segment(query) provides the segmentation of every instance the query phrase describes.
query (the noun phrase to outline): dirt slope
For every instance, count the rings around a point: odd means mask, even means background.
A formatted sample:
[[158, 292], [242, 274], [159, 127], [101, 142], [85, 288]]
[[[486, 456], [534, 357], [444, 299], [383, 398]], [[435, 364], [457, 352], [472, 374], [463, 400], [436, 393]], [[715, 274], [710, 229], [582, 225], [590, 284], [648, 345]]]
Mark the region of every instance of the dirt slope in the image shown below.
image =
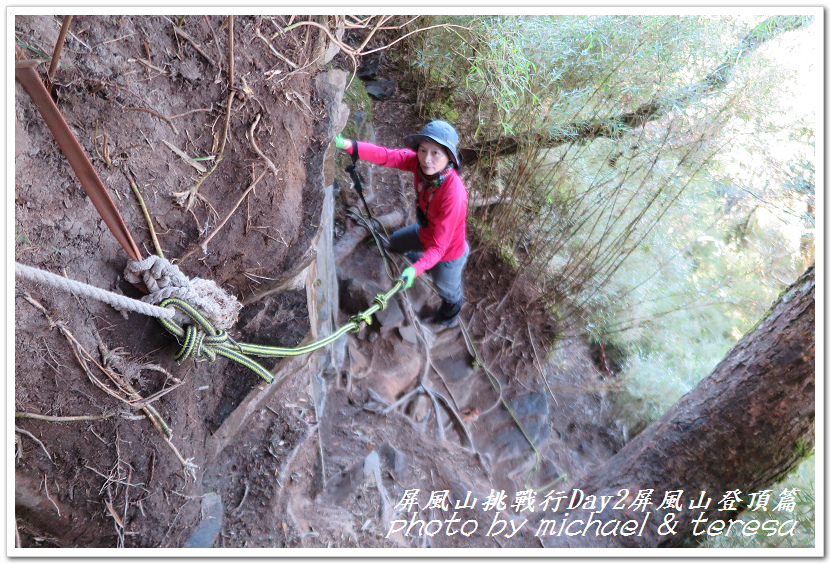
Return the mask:
[[[206, 255], [198, 250], [179, 264], [188, 276], [208, 278], [243, 299], [286, 270], [303, 255], [316, 231], [322, 198], [322, 156], [329, 139], [320, 134], [322, 106], [308, 71], [294, 72], [255, 33], [274, 34], [271, 22], [263, 18], [235, 18], [234, 96], [223, 159], [210, 176], [211, 159], [187, 163], [170, 146], [195, 158], [218, 154], [228, 110], [228, 29], [222, 18], [187, 17], [181, 28], [192, 43], [173, 33], [173, 24], [164, 17], [79, 16], [74, 18], [56, 79], [57, 104], [89, 156], [145, 256], [153, 252], [146, 224], [127, 178], [134, 173], [166, 257], [181, 257], [229, 212], [254, 175], [266, 168], [245, 134], [260, 115], [256, 135], [264, 153], [277, 164], [277, 176], [267, 175], [210, 243]], [[129, 419], [141, 413], [95, 388], [76, 362], [66, 341], [26, 299], [16, 298], [16, 411], [56, 416], [114, 416], [105, 420], [84, 422], [18, 421], [20, 427], [41, 438], [52, 459], [24, 434], [18, 448], [18, 488], [66, 500], [55, 529], [51, 514], [36, 506], [19, 514], [24, 545], [175, 545], [198, 513], [198, 488], [149, 422]], [[136, 297], [141, 294], [122, 279], [126, 258], [80, 186], [26, 93], [15, 87], [15, 195], [16, 261]], [[154, 319], [135, 314], [123, 316], [103, 304], [31, 284], [19, 284], [18, 291], [28, 290], [96, 358], [99, 339], [128, 362], [127, 374], [136, 391], [144, 398], [172, 384], [174, 376], [184, 383], [154, 404], [174, 433], [171, 441], [185, 458], [198, 458], [201, 445], [259, 380], [253, 373], [232, 363], [175, 365], [170, 355], [170, 339]], [[269, 324], [262, 335], [274, 344], [293, 346], [308, 333], [305, 292], [293, 292], [262, 300], [257, 306], [269, 310]], [[62, 20], [56, 16], [17, 17], [16, 35], [32, 57], [32, 49], [51, 52]], [[323, 46], [300, 35], [280, 37], [271, 45], [301, 63], [311, 62]], [[118, 539], [107, 502], [123, 507], [125, 500], [137, 513], [119, 511], [124, 529], [135, 533]], [[198, 177], [206, 177], [190, 210], [176, 204], [176, 193], [188, 191]]]
[[[399, 299], [375, 323], [312, 356], [262, 361], [277, 377], [270, 387], [249, 370], [223, 358], [213, 362], [173, 362], [176, 344], [154, 319], [30, 282], [17, 282], [15, 304], [15, 411], [52, 418], [16, 417], [15, 469], [17, 542], [23, 548], [52, 547], [540, 547], [527, 531], [507, 540], [484, 535], [494, 515], [481, 505], [493, 488], [511, 496], [522, 488], [575, 477], [614, 453], [622, 441], [611, 426], [603, 382], [582, 343], [566, 343], [545, 361], [554, 330], [533, 305], [532, 287], [502, 298], [514, 280], [489, 255], [474, 254], [465, 282], [469, 301], [463, 312], [482, 357], [500, 385], [501, 396], [475, 364], [459, 331], [442, 334], [432, 342], [427, 384], [454, 405], [466, 431], [422, 394], [392, 410], [387, 407], [416, 386], [425, 371], [427, 352], [413, 333], [413, 314], [426, 315], [437, 300], [421, 287], [408, 292], [411, 305]], [[57, 104], [89, 156], [145, 257], [156, 252], [128, 178], [135, 177], [165, 253], [189, 276], [212, 279], [245, 304], [232, 334], [242, 341], [292, 347], [342, 323], [380, 289], [390, 287], [376, 248], [364, 241], [334, 266], [326, 240], [336, 219], [338, 236], [356, 230], [344, 211], [358, 200], [341, 178], [339, 195], [326, 189], [342, 164], [326, 149], [345, 117], [339, 104], [345, 76], [323, 68], [328, 46], [325, 36], [309, 26], [276, 36], [289, 17], [234, 17], [232, 90], [229, 86], [229, 21], [218, 16], [171, 19], [163, 17], [75, 16], [55, 81]], [[24, 90], [15, 86], [15, 260], [136, 298], [142, 294], [122, 278], [127, 257], [100, 219]], [[389, 533], [393, 521], [411, 517], [397, 502], [415, 488], [424, 502], [432, 491], [449, 491], [453, 503], [470, 493], [482, 502], [459, 512], [460, 521], [475, 520], [480, 528], [469, 535]], [[399, 147], [404, 135], [420, 127], [413, 88], [399, 87], [390, 100], [373, 102], [374, 120], [362, 139]], [[409, 178], [361, 163], [375, 215], [406, 208]], [[17, 16], [16, 38], [29, 57], [51, 52], [61, 26], [60, 16]], [[130, 405], [94, 361], [112, 370], [143, 399], [166, 391], [151, 403], [173, 434], [166, 440], [134, 400]], [[202, 252], [196, 245], [215, 230], [255, 177], [269, 171]], [[505, 397], [539, 451], [538, 459], [499, 398]], [[181, 195], [203, 179], [191, 208]], [[418, 512], [421, 518], [448, 518], [435, 507]], [[379, 72], [399, 76], [394, 64], [385, 60]], [[220, 163], [210, 172], [222, 145], [227, 121], [227, 141]], [[171, 146], [193, 158], [211, 156], [215, 159], [185, 161]]]

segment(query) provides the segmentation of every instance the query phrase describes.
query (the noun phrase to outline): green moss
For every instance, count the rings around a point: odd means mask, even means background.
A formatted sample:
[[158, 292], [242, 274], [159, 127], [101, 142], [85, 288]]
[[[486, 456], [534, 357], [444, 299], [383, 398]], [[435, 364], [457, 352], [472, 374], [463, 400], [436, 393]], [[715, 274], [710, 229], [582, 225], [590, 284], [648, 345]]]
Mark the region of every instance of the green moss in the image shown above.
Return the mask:
[[806, 459], [814, 455], [814, 446], [808, 447], [803, 439], [798, 439], [794, 445], [794, 452], [796, 455], [798, 460]]
[[363, 139], [363, 133], [365, 132], [366, 124], [371, 123], [373, 119], [372, 104], [371, 99], [366, 91], [364, 84], [361, 80], [354, 79], [344, 93], [343, 102], [349, 107], [350, 113], [350, 117], [342, 134], [345, 138]]

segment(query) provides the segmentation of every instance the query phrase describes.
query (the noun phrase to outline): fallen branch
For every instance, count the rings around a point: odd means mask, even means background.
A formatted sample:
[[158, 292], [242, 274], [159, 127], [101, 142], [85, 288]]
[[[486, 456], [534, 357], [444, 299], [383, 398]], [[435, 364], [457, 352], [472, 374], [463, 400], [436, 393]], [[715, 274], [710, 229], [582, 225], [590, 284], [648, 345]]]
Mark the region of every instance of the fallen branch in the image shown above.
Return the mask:
[[25, 412], [15, 412], [15, 418], [27, 418], [55, 422], [93, 421], [104, 420], [116, 415], [113, 414], [99, 415], [58, 416], [54, 416]]

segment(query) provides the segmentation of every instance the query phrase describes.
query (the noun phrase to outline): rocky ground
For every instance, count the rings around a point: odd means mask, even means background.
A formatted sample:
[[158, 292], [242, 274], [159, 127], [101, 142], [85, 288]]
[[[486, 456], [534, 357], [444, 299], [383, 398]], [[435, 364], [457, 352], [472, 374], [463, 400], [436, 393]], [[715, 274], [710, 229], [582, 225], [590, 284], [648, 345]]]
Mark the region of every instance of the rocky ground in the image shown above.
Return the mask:
[[[22, 548], [81, 547], [351, 548], [356, 547], [541, 547], [526, 529], [509, 538], [485, 534], [495, 515], [484, 504], [491, 491], [505, 491], [508, 505], [520, 491], [556, 483], [560, 487], [610, 457], [624, 442], [608, 400], [615, 383], [595, 368], [588, 345], [575, 339], [556, 343], [557, 327], [548, 322], [530, 285], [515, 279], [487, 252], [474, 251], [464, 278], [468, 301], [463, 311], [469, 338], [456, 328], [435, 336], [419, 326], [438, 301], [421, 282], [391, 303], [371, 324], [313, 355], [262, 361], [276, 378], [270, 386], [246, 368], [222, 358], [214, 362], [175, 362], [176, 341], [154, 320], [38, 283], [19, 280], [15, 288], [15, 488], [16, 544]], [[341, 103], [349, 61], [335, 55], [326, 36], [310, 25], [279, 34], [279, 30], [306, 17], [224, 17], [75, 16], [54, 82], [54, 99], [110, 193], [144, 257], [156, 252], [130, 180], [142, 195], [162, 249], [189, 276], [213, 280], [244, 304], [231, 334], [241, 341], [291, 347], [313, 340], [367, 307], [374, 295], [392, 287], [377, 247], [350, 215], [358, 201], [329, 143], [347, 121]], [[126, 256], [93, 207], [26, 92], [15, 85], [15, 261], [136, 298], [142, 294], [123, 278]], [[416, 111], [417, 92], [390, 55], [382, 58], [376, 75], [397, 85], [371, 101], [371, 121], [362, 108], [350, 108], [361, 139], [393, 147], [423, 124]], [[409, 177], [360, 162], [372, 214], [406, 223], [411, 214]], [[61, 16], [18, 16], [14, 22], [17, 42], [28, 59], [48, 59], [61, 28]], [[400, 521], [449, 519], [458, 500], [461, 533], [407, 534]], [[172, 433], [167, 437], [150, 423], [145, 406], [149, 400]], [[400, 500], [417, 488], [421, 508], [409, 511]], [[449, 502], [426, 506], [431, 492], [449, 491]], [[263, 180], [242, 200], [243, 193], [263, 171]], [[199, 181], [198, 196], [186, 196]]]

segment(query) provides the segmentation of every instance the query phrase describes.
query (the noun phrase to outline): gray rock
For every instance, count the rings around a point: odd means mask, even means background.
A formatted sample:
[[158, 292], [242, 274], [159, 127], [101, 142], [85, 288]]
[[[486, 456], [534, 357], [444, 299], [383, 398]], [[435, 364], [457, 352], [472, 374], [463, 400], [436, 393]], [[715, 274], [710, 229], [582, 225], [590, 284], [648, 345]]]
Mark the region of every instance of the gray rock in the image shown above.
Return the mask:
[[186, 548], [210, 548], [215, 540], [222, 527], [223, 508], [220, 496], [212, 492], [202, 496], [201, 509], [201, 521], [186, 544]]
[[407, 325], [403, 326], [399, 326], [398, 330], [403, 340], [413, 344], [417, 344], [417, 331], [413, 325]]
[[374, 80], [378, 72], [382, 53], [377, 53], [370, 56], [363, 58], [361, 64], [356, 73], [357, 77], [364, 81], [369, 80]]
[[365, 376], [364, 372], [369, 369], [370, 363], [364, 354], [360, 352], [356, 343], [353, 342], [348, 345], [348, 353], [350, 361], [349, 367], [353, 376], [358, 377]]
[[398, 450], [390, 442], [383, 442], [378, 450], [383, 464], [387, 471], [398, 481], [405, 480], [408, 473], [407, 457], [404, 453]]
[[321, 96], [326, 101], [326, 105], [335, 117], [328, 124], [327, 136], [333, 139], [335, 132], [341, 131], [345, 126], [348, 119], [349, 111], [348, 107], [342, 103], [343, 95], [348, 78], [348, 73], [340, 70], [331, 70], [319, 74], [315, 79], [315, 87]]
[[388, 302], [386, 307], [383, 311], [379, 311], [375, 316], [380, 326], [387, 328], [398, 327], [404, 320], [404, 315], [395, 299], [393, 298]]
[[365, 83], [366, 92], [372, 97], [378, 100], [385, 100], [389, 98], [394, 94], [396, 87], [395, 82], [387, 79], [381, 79]]
[[471, 361], [472, 359], [466, 349], [454, 355], [440, 359], [434, 360], [435, 366], [448, 381], [455, 382], [461, 381], [465, 379], [474, 372]]

